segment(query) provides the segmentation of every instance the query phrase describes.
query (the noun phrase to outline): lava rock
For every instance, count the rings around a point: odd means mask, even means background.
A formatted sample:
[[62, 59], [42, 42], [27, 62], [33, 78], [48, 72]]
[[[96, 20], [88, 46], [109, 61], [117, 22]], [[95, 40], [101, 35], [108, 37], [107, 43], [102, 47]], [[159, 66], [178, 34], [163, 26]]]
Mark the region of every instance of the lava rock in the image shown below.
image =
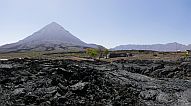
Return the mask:
[[132, 106], [189, 106], [191, 103], [191, 96], [190, 92], [191, 88], [191, 80], [189, 79], [191, 76], [191, 64], [189, 61], [185, 61], [184, 59], [176, 61], [165, 61], [143, 60], [129, 60], [115, 61], [111, 63], [98, 61], [84, 61], [62, 60], [24, 59], [14, 59], [8, 60], [0, 61], [0, 105], [5, 106], [9, 106], [16, 105], [23, 106], [27, 105], [34, 106], [61, 106], [70, 105], [75, 106], [80, 105], [103, 105], [114, 106], [118, 105], [123, 106], [123, 105]]

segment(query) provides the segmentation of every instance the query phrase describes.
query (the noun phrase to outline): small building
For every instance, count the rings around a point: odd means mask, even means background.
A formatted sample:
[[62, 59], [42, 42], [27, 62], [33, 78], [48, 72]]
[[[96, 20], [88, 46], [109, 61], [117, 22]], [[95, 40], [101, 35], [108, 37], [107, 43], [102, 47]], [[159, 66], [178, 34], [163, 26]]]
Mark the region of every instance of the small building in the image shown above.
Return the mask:
[[9, 59], [0, 59], [0, 61], [7, 61]]
[[191, 55], [191, 50], [186, 50], [186, 54], [189, 55]]
[[110, 53], [106, 56], [109, 58], [113, 58], [122, 57], [129, 57], [133, 55], [130, 53]]

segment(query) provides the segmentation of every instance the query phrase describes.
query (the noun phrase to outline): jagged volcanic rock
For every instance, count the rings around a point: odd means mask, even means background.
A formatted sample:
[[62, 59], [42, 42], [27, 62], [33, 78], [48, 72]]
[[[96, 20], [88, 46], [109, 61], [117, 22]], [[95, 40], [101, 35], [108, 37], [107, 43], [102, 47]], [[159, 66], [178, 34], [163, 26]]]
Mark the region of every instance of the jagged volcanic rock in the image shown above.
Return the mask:
[[191, 90], [190, 69], [191, 63], [188, 61], [180, 61], [176, 62], [170, 61], [152, 61], [148, 60], [118, 61], [112, 63], [102, 62], [96, 62], [64, 60], [46, 60], [24, 59], [13, 59], [15, 60], [0, 61], [0, 105], [2, 106], [6, 105], [10, 106], [15, 105], [52, 106], [75, 105], [107, 105], [114, 106], [118, 105], [135, 106], [191, 106]]

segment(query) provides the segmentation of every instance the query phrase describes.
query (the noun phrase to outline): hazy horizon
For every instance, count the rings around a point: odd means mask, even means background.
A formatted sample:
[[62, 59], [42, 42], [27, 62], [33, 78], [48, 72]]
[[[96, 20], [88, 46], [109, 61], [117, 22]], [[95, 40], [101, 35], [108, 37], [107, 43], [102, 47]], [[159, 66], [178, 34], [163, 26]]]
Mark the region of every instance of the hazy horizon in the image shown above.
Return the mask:
[[15, 1], [9, 0], [0, 0], [0, 11], [1, 15], [0, 22], [0, 34], [1, 38], [0, 41], [0, 45], [16, 42], [30, 35], [39, 30], [46, 25], [52, 22], [56, 22], [62, 26], [67, 30], [77, 37], [83, 41], [87, 43], [93, 43], [102, 45], [108, 48], [112, 48], [119, 45], [134, 44], [162, 44], [175, 42], [183, 44], [191, 44], [191, 29], [191, 6], [191, 0], [124, 0], [81, 0], [77, 1], [73, 0], [53, 0], [55, 1], [47, 0], [19, 0]]

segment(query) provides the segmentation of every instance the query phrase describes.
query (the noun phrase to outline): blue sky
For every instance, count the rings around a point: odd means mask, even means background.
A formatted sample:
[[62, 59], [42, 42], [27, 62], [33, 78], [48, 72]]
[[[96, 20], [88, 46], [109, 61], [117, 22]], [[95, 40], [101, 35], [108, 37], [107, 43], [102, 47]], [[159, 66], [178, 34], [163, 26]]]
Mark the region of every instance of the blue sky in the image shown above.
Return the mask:
[[88, 43], [97, 43], [109, 48], [119, 45], [130, 44], [149, 44], [162, 43], [177, 42], [185, 44], [191, 44], [191, 0], [0, 0], [0, 45], [15, 42], [24, 38], [30, 35], [41, 28], [50, 23], [54, 21], [58, 23], [77, 37], [84, 41]]

